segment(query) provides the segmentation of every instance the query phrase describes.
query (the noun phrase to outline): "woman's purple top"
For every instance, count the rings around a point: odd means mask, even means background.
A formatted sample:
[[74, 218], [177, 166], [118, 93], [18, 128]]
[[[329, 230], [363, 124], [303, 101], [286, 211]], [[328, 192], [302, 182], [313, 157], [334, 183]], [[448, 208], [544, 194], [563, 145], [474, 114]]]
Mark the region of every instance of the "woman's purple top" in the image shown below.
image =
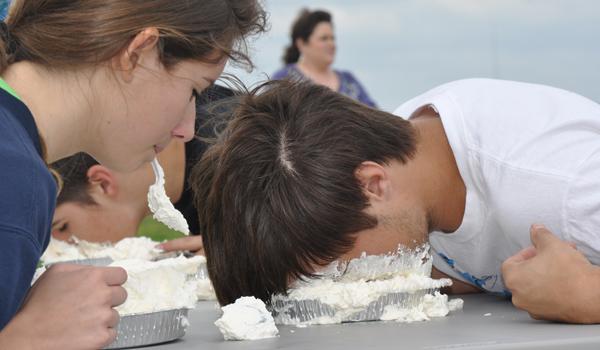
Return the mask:
[[[370, 97], [362, 85], [358, 81], [353, 74], [347, 71], [342, 71], [334, 70], [339, 79], [339, 85], [338, 92], [350, 97], [367, 105], [376, 108], [376, 104]], [[297, 67], [296, 64], [289, 64], [284, 67], [273, 74], [272, 79], [274, 80], [278, 80], [287, 78], [293, 80], [305, 80], [307, 79]]]

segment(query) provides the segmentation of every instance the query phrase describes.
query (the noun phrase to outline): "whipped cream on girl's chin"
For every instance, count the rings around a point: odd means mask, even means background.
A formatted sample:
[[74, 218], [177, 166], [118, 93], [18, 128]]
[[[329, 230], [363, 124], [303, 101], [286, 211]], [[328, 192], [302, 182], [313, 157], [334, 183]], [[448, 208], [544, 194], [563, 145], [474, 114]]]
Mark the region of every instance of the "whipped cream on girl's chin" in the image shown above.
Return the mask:
[[189, 226], [183, 215], [175, 208], [167, 195], [164, 187], [165, 183], [164, 176], [164, 172], [157, 159], [155, 158], [152, 162], [152, 166], [155, 176], [155, 183], [149, 187], [147, 198], [148, 198], [148, 205], [155, 219], [172, 229], [183, 233], [189, 236]]

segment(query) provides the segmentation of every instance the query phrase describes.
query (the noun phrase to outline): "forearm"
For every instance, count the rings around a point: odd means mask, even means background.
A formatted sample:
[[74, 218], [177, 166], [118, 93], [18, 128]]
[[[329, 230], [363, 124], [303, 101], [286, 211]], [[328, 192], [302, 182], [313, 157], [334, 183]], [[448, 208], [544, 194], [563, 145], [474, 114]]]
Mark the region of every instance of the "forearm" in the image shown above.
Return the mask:
[[452, 285], [449, 287], [442, 288], [442, 292], [448, 294], [463, 294], [480, 293], [483, 291], [476, 287], [461, 281], [453, 278], [442, 272], [438, 270], [434, 267], [432, 270], [431, 277], [435, 279], [448, 278], [452, 280]]
[[32, 350], [38, 348], [33, 343], [35, 339], [33, 339], [25, 333], [24, 333], [22, 328], [21, 328], [19, 315], [17, 315], [12, 321], [5, 326], [5, 328], [0, 331], [0, 349], [9, 349]]

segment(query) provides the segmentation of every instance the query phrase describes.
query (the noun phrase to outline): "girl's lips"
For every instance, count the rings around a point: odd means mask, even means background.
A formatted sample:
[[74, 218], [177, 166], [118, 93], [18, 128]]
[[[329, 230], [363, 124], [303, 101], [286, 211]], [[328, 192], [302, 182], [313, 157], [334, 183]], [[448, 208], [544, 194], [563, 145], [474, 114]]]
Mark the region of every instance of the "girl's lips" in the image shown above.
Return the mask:
[[157, 153], [157, 154], [163, 151], [165, 148], [164, 146], [156, 145], [154, 147], [155, 153]]

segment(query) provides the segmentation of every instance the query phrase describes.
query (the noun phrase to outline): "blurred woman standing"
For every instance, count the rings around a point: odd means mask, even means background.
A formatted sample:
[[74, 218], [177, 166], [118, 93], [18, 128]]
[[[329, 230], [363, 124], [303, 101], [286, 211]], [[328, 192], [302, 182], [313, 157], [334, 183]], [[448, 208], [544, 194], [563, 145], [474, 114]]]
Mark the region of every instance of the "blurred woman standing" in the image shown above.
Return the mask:
[[293, 24], [291, 34], [291, 45], [286, 49], [283, 59], [285, 66], [273, 74], [273, 79], [277, 80], [286, 78], [294, 80], [303, 80], [307, 79], [350, 97], [372, 107], [376, 107], [375, 103], [352, 73], [345, 71], [334, 70], [332, 66], [335, 59], [336, 47], [331, 13], [321, 10], [311, 11], [304, 9]]

